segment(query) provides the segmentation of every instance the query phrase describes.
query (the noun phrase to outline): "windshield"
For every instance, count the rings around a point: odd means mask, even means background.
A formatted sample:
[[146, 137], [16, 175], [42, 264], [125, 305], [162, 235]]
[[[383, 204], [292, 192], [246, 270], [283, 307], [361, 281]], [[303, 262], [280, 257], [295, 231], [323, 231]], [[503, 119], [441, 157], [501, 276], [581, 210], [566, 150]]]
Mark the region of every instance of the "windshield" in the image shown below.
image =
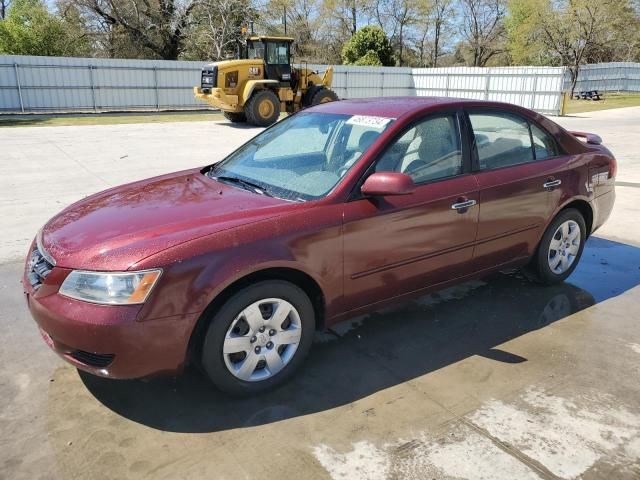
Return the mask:
[[329, 193], [385, 129], [392, 123], [392, 119], [370, 116], [303, 112], [285, 119], [257, 136], [221, 162], [213, 166], [207, 174], [211, 177], [255, 192], [298, 201], [317, 199]]

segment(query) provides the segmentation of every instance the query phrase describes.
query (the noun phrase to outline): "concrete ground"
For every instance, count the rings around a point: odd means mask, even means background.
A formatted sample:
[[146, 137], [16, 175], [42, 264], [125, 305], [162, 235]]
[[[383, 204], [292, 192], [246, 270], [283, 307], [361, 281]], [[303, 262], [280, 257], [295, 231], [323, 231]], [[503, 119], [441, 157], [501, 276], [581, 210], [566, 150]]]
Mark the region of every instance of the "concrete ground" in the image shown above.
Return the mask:
[[66, 204], [110, 185], [215, 161], [258, 130], [210, 123], [0, 129], [0, 209], [4, 226], [0, 247], [0, 421], [0, 478], [15, 479], [183, 479], [215, 478], [396, 479], [466, 478], [471, 479], [640, 478], [640, 330], [637, 311], [640, 298], [640, 228], [637, 222], [640, 197], [640, 166], [634, 141], [640, 136], [640, 108], [633, 108], [555, 119], [570, 129], [598, 132], [619, 159], [618, 200], [610, 221], [589, 240], [581, 264], [565, 284], [552, 287], [533, 286], [516, 271], [455, 287], [391, 309], [339, 325], [332, 334], [318, 334], [310, 359], [291, 383], [271, 394], [240, 401], [223, 397], [194, 370], [181, 377], [146, 381], [112, 381], [81, 374], [54, 355], [41, 340], [24, 306], [19, 283], [22, 256], [39, 226]]

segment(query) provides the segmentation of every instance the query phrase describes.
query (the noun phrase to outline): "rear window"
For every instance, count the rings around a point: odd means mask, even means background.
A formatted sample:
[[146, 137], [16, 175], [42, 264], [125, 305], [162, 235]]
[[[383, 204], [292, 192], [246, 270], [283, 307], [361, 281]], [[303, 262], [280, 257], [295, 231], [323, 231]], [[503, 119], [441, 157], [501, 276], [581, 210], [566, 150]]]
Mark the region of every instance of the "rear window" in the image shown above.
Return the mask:
[[543, 159], [553, 157], [559, 154], [556, 143], [552, 136], [535, 125], [531, 123], [531, 132], [533, 140], [534, 150], [536, 159]]

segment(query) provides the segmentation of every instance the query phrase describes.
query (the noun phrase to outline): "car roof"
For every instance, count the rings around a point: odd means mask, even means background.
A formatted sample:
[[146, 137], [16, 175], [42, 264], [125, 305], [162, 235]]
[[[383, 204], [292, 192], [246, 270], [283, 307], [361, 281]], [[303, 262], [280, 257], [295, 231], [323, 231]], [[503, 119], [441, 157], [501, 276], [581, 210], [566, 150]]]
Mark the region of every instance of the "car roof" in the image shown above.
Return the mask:
[[446, 97], [415, 97], [405, 96], [403, 97], [390, 97], [372, 98], [352, 99], [326, 103], [312, 108], [315, 110], [330, 113], [379, 116], [389, 118], [398, 118], [405, 114], [429, 110], [433, 108], [439, 108], [469, 106], [491, 106], [505, 109], [514, 110], [513, 106], [505, 103]]

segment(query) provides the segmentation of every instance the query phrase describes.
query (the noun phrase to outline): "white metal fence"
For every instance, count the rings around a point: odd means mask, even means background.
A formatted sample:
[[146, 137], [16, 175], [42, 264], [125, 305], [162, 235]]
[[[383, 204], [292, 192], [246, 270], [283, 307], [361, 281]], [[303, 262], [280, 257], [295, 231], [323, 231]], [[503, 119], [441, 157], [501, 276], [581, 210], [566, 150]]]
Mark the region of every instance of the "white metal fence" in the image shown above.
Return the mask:
[[[565, 69], [561, 67], [500, 67], [490, 68], [468, 67], [429, 68], [376, 67], [359, 67], [340, 65], [334, 67], [334, 79], [332, 87], [340, 98], [356, 98], [403, 95], [416, 96], [442, 96], [507, 102], [519, 105], [547, 114], [559, 114], [564, 81]], [[327, 66], [319, 65], [310, 65], [313, 69], [324, 70]]]
[[[624, 62], [613, 62], [609, 63], [605, 63], [582, 66], [579, 72], [578, 79], [575, 90], [576, 92], [596, 90], [600, 92], [622, 91], [631, 92], [640, 92], [640, 63]], [[568, 77], [565, 89], [569, 90], [570, 82]]]
[[62, 111], [92, 111], [154, 109], [206, 108], [204, 104], [193, 98], [192, 87], [198, 83], [203, 62], [185, 62], [154, 60], [121, 60], [59, 57], [17, 56], [0, 56], [0, 111], [17, 112]]
[[564, 69], [556, 67], [503, 67], [489, 68], [467, 67], [455, 67], [453, 68], [413, 69], [413, 76], [418, 95], [427, 95], [448, 96], [507, 102], [515, 104], [535, 110], [541, 113], [556, 114], [560, 113]]
[[[192, 88], [199, 83], [202, 62], [15, 56], [0, 56], [0, 112], [26, 112], [97, 111], [151, 109], [199, 109], [208, 107], [193, 98]], [[493, 68], [459, 67], [433, 69], [392, 67], [360, 67], [339, 65], [334, 68], [333, 88], [340, 98], [355, 98], [389, 96], [446, 96], [511, 102], [546, 114], [559, 114], [562, 92], [567, 84], [565, 68], [556, 67], [499, 67]], [[578, 89], [617, 90], [640, 90], [640, 64], [603, 64], [584, 67]], [[315, 69], [322, 71], [327, 66], [313, 65]]]

